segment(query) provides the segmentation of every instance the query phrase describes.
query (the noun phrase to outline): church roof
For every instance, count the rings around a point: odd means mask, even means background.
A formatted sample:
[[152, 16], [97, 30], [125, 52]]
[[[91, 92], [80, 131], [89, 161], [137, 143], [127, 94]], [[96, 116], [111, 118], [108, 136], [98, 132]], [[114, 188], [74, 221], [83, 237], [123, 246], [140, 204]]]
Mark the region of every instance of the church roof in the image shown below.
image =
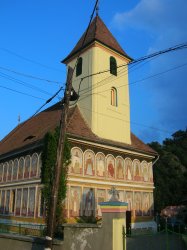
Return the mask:
[[[96, 16], [92, 22], [88, 30], [85, 41], [84, 40], [85, 35], [86, 31], [84, 33], [78, 42], [68, 56], [64, 59], [61, 61], [64, 63], [78, 52], [83, 49], [87, 47], [95, 41], [97, 41], [115, 51], [122, 55], [131, 59], [125, 52], [121, 47], [110, 31], [108, 29], [104, 23], [99, 16]], [[83, 42], [83, 40], [84, 41], [84, 45]]]
[[[5, 155], [10, 155], [17, 152], [30, 147], [34, 148], [41, 144], [43, 139], [45, 135], [48, 131], [53, 131], [59, 123], [61, 114], [61, 104], [60, 102], [41, 112], [37, 115], [19, 125], [6, 136], [0, 143], [0, 159]], [[111, 146], [115, 146], [136, 151], [139, 151], [153, 155], [156, 155], [157, 153], [147, 145], [140, 140], [133, 134], [131, 132], [131, 145], [113, 141], [103, 139], [95, 135], [91, 130], [82, 116], [78, 106], [70, 108], [68, 117], [67, 128], [67, 133], [70, 138], [80, 139], [88, 141], [102, 144]]]

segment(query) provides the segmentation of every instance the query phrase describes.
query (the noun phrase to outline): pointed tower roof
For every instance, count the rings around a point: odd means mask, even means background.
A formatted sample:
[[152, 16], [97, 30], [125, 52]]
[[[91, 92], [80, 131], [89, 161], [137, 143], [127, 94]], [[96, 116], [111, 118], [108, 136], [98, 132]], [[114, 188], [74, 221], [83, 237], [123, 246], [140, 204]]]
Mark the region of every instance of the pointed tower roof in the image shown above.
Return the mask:
[[121, 47], [110, 31], [108, 29], [104, 23], [99, 16], [96, 16], [92, 22], [88, 30], [84, 44], [83, 43], [84, 38], [86, 30], [78, 42], [68, 56], [64, 59], [61, 61], [64, 63], [78, 52], [83, 49], [87, 47], [95, 41], [97, 41], [115, 51], [123, 56], [127, 57], [130, 59], [131, 59], [125, 52]]

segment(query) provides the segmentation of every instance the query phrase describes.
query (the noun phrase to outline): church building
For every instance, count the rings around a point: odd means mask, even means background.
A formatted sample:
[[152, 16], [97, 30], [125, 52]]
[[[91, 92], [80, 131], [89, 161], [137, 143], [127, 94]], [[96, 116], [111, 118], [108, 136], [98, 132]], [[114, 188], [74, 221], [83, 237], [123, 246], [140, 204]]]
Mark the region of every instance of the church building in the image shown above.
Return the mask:
[[[74, 67], [77, 62], [72, 81], [73, 87], [80, 97], [76, 103], [71, 102], [68, 118], [67, 133], [71, 148], [71, 163], [68, 170], [67, 197], [65, 202], [67, 221], [74, 221], [77, 217], [93, 215], [97, 217], [101, 216], [99, 202], [110, 200], [109, 190], [114, 186], [119, 192], [119, 200], [127, 202], [129, 211], [131, 211], [132, 227], [153, 226], [153, 192], [154, 186], [152, 164], [157, 157], [157, 153], [133, 134], [130, 129], [130, 107], [128, 77], [128, 63], [132, 60], [121, 47], [98, 15], [92, 21], [84, 41], [84, 33], [72, 50], [62, 62], [68, 66]], [[41, 157], [44, 137], [48, 131], [53, 131], [59, 123], [62, 108], [62, 104], [59, 102], [19, 125], [0, 142], [0, 218], [6, 220], [39, 223], [44, 223], [44, 213], [42, 204], [40, 175], [42, 163]]]

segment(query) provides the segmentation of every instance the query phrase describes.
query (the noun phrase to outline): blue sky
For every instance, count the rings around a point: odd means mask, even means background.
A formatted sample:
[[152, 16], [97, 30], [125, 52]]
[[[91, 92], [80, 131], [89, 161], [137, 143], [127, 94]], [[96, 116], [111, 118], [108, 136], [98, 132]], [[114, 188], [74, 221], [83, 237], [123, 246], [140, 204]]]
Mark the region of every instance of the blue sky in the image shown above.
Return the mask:
[[[95, 2], [94, 0], [86, 1], [82, 0], [62, 1], [58, 0], [50, 1], [34, 0], [30, 1], [20, 0], [13, 1], [7, 0], [0, 0], [0, 28], [1, 32], [0, 47], [0, 86], [14, 89], [36, 97], [22, 95], [0, 87], [1, 96], [0, 101], [0, 140], [17, 125], [19, 114], [22, 122], [33, 114], [50, 96], [58, 90], [60, 86], [66, 79], [66, 66], [60, 63], [61, 59], [65, 58], [74, 46], [86, 28]], [[186, 96], [187, 90], [187, 49], [161, 56], [129, 72], [129, 83], [140, 82], [130, 85], [131, 115], [131, 130], [146, 143], [155, 140], [161, 141], [179, 129], [185, 129], [187, 124], [187, 100]], [[120, 0], [116, 1], [100, 0], [100, 16], [126, 52], [134, 59], [187, 41], [187, 0]], [[51, 83], [24, 77], [7, 71], [3, 68], [9, 69], [31, 75], [59, 82], [60, 83]], [[161, 72], [166, 72], [143, 81], [138, 81]], [[51, 104], [59, 100], [57, 97]], [[42, 91], [35, 90], [33, 86]]]

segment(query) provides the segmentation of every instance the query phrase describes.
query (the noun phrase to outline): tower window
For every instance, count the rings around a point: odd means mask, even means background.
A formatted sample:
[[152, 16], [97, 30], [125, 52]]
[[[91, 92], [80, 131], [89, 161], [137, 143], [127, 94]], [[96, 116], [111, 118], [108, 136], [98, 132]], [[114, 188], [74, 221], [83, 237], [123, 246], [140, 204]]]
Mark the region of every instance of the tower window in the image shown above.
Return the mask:
[[76, 76], [78, 76], [82, 74], [82, 61], [83, 61], [81, 56], [78, 60], [76, 68]]
[[110, 59], [110, 73], [116, 76], [117, 76], [117, 63], [115, 58], [111, 56]]
[[112, 106], [116, 106], [117, 108], [117, 92], [116, 88], [112, 87], [111, 90], [111, 104]]

